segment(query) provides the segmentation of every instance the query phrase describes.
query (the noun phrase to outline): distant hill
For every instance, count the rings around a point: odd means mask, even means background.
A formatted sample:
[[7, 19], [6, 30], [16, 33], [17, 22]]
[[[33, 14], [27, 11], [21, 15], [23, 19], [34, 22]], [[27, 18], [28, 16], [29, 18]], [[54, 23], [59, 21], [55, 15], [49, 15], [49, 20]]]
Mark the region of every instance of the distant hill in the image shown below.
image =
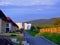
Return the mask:
[[[53, 24], [53, 22], [55, 18], [51, 18], [53, 19], [41, 19], [30, 21], [29, 21], [25, 23], [30, 23], [35, 26], [40, 26], [48, 24], [49, 25]], [[60, 18], [59, 17], [59, 19], [60, 19]]]

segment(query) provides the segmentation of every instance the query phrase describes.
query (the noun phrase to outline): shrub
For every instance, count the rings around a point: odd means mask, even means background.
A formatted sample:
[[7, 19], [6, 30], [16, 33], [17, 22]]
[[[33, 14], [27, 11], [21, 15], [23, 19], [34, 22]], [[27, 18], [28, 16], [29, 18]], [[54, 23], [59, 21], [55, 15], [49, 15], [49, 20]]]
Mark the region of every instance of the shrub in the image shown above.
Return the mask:
[[16, 34], [11, 34], [12, 37], [16, 37]]

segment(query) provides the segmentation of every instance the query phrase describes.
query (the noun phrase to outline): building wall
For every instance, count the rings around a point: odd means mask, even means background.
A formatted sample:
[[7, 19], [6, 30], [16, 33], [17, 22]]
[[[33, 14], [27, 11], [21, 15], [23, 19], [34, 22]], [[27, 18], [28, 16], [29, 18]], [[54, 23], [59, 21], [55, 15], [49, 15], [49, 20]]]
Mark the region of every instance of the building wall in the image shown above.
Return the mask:
[[14, 26], [12, 25], [11, 24], [11, 29], [14, 30]]
[[9, 30], [12, 30], [11, 26], [12, 26], [10, 22], [9, 24]]
[[30, 30], [31, 26], [31, 24], [29, 23], [24, 23], [24, 30]]
[[27, 29], [30, 30], [31, 28], [31, 24], [27, 24]]
[[18, 25], [19, 29], [23, 28], [22, 27], [22, 23], [15, 23]]
[[6, 32], [6, 21], [2, 20], [2, 25], [1, 23], [2, 27], [0, 28], [2, 28], [2, 32]]
[[6, 28], [9, 28], [9, 30], [12, 30], [12, 28], [11, 25], [12, 27], [11, 23], [7, 22], [6, 23]]
[[2, 20], [0, 18], [0, 32], [1, 34], [2, 26], [1, 23], [2, 25]]
[[18, 28], [11, 23], [10, 24], [10, 30], [13, 31], [18, 30]]
[[18, 30], [18, 27], [15, 26], [15, 30]]
[[11, 23], [11, 30], [13, 30], [13, 25]]
[[24, 23], [24, 30], [27, 30], [27, 23]]
[[14, 25], [12, 25], [12, 30], [15, 31], [16, 29]]

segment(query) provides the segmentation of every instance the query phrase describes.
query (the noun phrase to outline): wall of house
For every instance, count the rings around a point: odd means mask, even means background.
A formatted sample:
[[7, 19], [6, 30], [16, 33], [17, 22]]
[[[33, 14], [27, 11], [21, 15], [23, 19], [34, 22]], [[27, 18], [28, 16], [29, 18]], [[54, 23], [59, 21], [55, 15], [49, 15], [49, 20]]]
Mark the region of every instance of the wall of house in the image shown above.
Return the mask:
[[19, 28], [15, 26], [15, 30], [18, 30]]
[[27, 23], [24, 23], [24, 30], [27, 30]]
[[14, 25], [14, 30], [18, 30], [19, 29], [15, 26]]
[[9, 30], [13, 30], [11, 28], [11, 23], [7, 22], [6, 23], [6, 28], [9, 28]]
[[2, 27], [1, 23], [2, 25], [2, 20], [0, 18], [0, 34], [2, 29], [1, 27]]
[[6, 21], [2, 20], [2, 25], [1, 23], [2, 27], [0, 28], [2, 28], [2, 32], [6, 32]]
[[15, 27], [16, 26], [12, 25], [12, 30], [15, 31]]
[[13, 25], [11, 23], [11, 30], [13, 30]]
[[21, 28], [23, 28], [22, 23], [16, 23], [18, 26], [20, 31]]

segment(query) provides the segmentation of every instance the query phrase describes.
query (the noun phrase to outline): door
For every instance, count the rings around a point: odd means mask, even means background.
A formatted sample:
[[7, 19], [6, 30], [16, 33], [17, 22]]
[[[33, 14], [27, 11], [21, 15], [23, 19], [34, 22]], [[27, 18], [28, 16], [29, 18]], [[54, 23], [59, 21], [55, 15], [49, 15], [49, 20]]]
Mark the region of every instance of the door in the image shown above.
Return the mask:
[[9, 28], [6, 28], [6, 33], [9, 32]]

